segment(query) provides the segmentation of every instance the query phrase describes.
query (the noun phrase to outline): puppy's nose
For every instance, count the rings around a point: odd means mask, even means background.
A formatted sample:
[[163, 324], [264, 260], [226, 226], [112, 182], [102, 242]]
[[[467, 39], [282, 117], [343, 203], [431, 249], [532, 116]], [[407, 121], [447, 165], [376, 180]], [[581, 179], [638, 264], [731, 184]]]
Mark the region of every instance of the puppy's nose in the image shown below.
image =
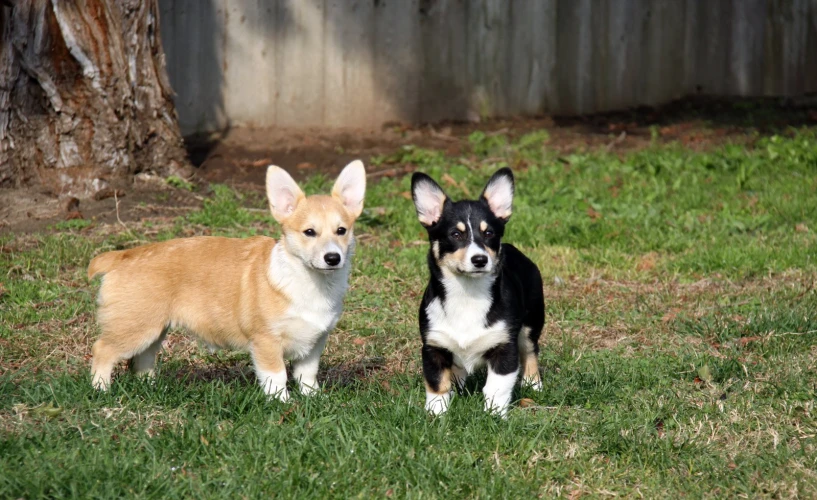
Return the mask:
[[488, 257], [483, 254], [480, 254], [472, 256], [471, 261], [474, 266], [478, 268], [482, 268], [486, 266], [488, 262]]
[[335, 266], [339, 264], [341, 262], [341, 258], [340, 254], [335, 252], [331, 252], [324, 255], [324, 259], [327, 264], [331, 266]]

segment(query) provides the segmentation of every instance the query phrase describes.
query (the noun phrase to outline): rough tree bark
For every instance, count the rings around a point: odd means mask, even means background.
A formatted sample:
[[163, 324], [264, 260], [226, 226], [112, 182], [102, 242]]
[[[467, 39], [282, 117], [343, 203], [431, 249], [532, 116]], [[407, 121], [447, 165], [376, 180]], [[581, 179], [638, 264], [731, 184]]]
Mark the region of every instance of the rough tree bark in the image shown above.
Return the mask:
[[40, 185], [53, 193], [84, 197], [142, 171], [154, 171], [164, 176], [187, 169], [187, 160], [178, 126], [160, 38], [157, 0], [0, 0], [0, 187]]

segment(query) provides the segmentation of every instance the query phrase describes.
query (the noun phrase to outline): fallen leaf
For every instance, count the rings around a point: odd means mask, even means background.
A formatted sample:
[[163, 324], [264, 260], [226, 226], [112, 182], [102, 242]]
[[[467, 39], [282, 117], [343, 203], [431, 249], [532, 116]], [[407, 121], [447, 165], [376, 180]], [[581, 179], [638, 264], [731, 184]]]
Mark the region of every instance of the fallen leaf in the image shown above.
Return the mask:
[[581, 497], [583, 493], [581, 489], [575, 489], [568, 493], [567, 498], [570, 500], [576, 500]]
[[284, 423], [286, 417], [291, 413], [297, 408], [297, 405], [293, 405], [282, 413], [278, 423], [279, 425]]
[[200, 435], [200, 441], [203, 445], [208, 446], [209, 446], [209, 442], [204, 435]]
[[737, 468], [737, 466], [734, 462], [730, 462], [727, 466], [730, 470], [733, 470]]
[[53, 403], [49, 403], [47, 404], [43, 404], [31, 409], [31, 413], [39, 415], [43, 415], [50, 419], [56, 418], [58, 416], [63, 412], [63, 408], [53, 406]]
[[658, 418], [654, 422], [657, 433], [659, 437], [664, 437], [665, 434], [664, 429], [664, 422], [662, 419]]
[[458, 182], [452, 177], [447, 173], [444, 173], [441, 178], [442, 181], [448, 185], [458, 187]]
[[713, 379], [710, 369], [708, 365], [704, 365], [697, 369], [697, 372], [700, 379], [708, 383], [712, 381]]
[[756, 336], [752, 336], [748, 337], [742, 337], [738, 340], [738, 344], [742, 346], [745, 346], [750, 343], [753, 342], [757, 341], [762, 340], [762, 337]]
[[307, 162], [301, 162], [303, 163], [299, 163], [296, 167], [296, 169], [301, 170], [311, 169], [315, 168], [315, 165], [311, 163]]
[[655, 267], [656, 263], [656, 257], [655, 253], [649, 253], [642, 256], [639, 261], [636, 267], [637, 271], [647, 271], [651, 270]]
[[266, 166], [270, 164], [272, 160], [268, 158], [264, 158], [262, 159], [256, 160], [251, 163], [252, 167], [257, 167]]
[[677, 315], [680, 311], [681, 310], [677, 308], [673, 308], [662, 316], [661, 320], [663, 323], [667, 323], [674, 320], [677, 316]]
[[357, 338], [353, 339], [352, 343], [359, 346], [362, 346], [366, 344], [366, 339], [360, 338]]
[[529, 398], [522, 398], [519, 402], [519, 406], [523, 408], [534, 406], [535, 404], [534, 400], [533, 400]]
[[798, 223], [797, 225], [796, 223], [795, 230], [797, 232], [807, 232], [810, 230], [809, 229], [805, 223]]
[[602, 214], [591, 207], [587, 207], [587, 213], [590, 218], [594, 220], [598, 219], [602, 217]]
[[413, 199], [412, 195], [409, 191], [405, 191], [400, 193], [402, 197], [410, 201], [414, 200]]

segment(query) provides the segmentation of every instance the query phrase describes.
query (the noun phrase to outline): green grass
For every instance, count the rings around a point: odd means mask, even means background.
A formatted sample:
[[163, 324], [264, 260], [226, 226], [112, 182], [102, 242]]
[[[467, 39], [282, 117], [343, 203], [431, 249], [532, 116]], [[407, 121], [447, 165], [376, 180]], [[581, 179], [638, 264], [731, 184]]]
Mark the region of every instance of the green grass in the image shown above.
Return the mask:
[[[90, 347], [97, 334], [93, 321], [96, 284], [84, 278], [88, 260], [99, 252], [189, 234], [277, 234], [263, 199], [215, 185], [202, 208], [168, 224], [150, 220], [124, 228], [69, 221], [38, 235], [0, 235], [0, 497], [261, 497], [465, 497], [576, 496], [817, 497], [817, 421], [814, 404], [817, 390], [817, 264], [815, 260], [817, 220], [817, 137], [810, 129], [755, 140], [753, 147], [729, 146], [702, 152], [659, 146], [620, 157], [598, 152], [553, 155], [544, 131], [517, 138], [476, 133], [469, 138], [470, 152], [458, 158], [410, 146], [374, 160], [373, 164], [410, 164], [433, 175], [453, 197], [476, 196], [493, 170], [508, 164], [517, 174], [515, 210], [505, 237], [537, 261], [544, 275], [548, 317], [542, 343], [543, 391], [520, 390], [507, 421], [483, 413], [478, 376], [441, 419], [424, 414], [416, 313], [426, 279], [424, 235], [409, 200], [409, 178], [384, 179], [370, 184], [364, 213], [356, 226], [359, 243], [345, 312], [322, 357], [323, 395], [283, 404], [267, 400], [255, 383], [246, 353], [209, 353], [180, 332], [171, 333], [155, 384], [118, 371], [110, 393], [93, 392], [88, 379]], [[303, 184], [309, 194], [330, 189], [333, 180], [316, 175]]]

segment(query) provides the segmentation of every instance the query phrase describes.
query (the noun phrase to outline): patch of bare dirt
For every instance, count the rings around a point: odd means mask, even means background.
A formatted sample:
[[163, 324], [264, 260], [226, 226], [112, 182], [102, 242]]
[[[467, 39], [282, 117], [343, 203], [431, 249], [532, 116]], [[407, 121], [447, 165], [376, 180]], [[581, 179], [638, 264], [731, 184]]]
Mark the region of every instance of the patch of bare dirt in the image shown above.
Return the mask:
[[298, 180], [319, 172], [334, 176], [349, 161], [360, 158], [368, 165], [370, 179], [407, 175], [411, 166], [393, 165], [371, 167], [371, 157], [392, 153], [405, 144], [442, 150], [451, 156], [465, 154], [469, 151], [468, 136], [475, 131], [508, 135], [513, 138], [535, 130], [546, 130], [550, 136], [545, 146], [561, 155], [577, 151], [600, 150], [621, 154], [660, 144], [676, 143], [694, 150], [713, 148], [728, 142], [751, 145], [760, 134], [785, 132], [788, 127], [817, 126], [817, 110], [811, 100], [805, 104], [776, 98], [758, 99], [722, 99], [697, 97], [680, 100], [659, 108], [645, 108], [575, 117], [542, 117], [493, 119], [477, 123], [447, 123], [417, 126], [396, 123], [386, 124], [380, 129], [359, 130], [345, 129], [232, 129], [215, 135], [187, 137], [188, 152], [195, 171], [192, 180], [200, 188], [195, 192], [170, 187], [161, 179], [143, 174], [118, 190], [109, 189], [97, 199], [79, 200], [78, 206], [54, 193], [31, 188], [0, 190], [0, 233], [41, 231], [62, 220], [83, 219], [101, 223], [129, 222], [151, 217], [172, 217], [198, 207], [209, 183], [224, 183], [245, 191], [262, 192], [266, 167], [273, 163], [286, 169]]

